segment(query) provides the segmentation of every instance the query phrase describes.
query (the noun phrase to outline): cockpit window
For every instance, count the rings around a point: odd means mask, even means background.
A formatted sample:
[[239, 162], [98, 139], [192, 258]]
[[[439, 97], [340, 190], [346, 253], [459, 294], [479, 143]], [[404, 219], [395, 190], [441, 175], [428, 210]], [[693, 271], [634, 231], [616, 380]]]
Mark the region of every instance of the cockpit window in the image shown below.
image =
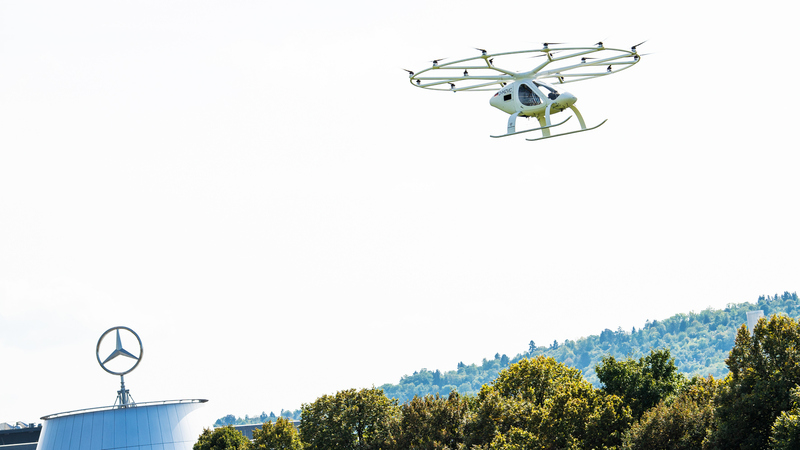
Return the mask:
[[526, 106], [533, 106], [541, 104], [541, 100], [537, 94], [527, 85], [523, 83], [519, 85], [518, 96], [521, 103]]
[[549, 99], [554, 100], [559, 96], [559, 93], [555, 89], [550, 86], [543, 83], [535, 82], [534, 80], [534, 84], [541, 89], [544, 94], [545, 92]]

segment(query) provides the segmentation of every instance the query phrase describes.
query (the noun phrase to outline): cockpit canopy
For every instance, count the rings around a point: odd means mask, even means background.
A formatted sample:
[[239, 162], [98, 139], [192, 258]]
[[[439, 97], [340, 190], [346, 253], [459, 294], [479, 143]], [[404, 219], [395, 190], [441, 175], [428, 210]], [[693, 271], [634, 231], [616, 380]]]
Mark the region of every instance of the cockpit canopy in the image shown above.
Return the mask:
[[549, 99], [554, 100], [559, 96], [559, 92], [556, 89], [549, 85], [541, 82], [533, 81], [533, 82], [539, 89], [543, 93], [547, 95]]
[[[523, 82], [518, 85], [518, 98], [521, 103], [526, 106], [535, 106], [542, 103], [539, 96], [528, 84]], [[546, 84], [535, 81], [532, 82], [542, 94], [546, 95], [549, 99], [554, 100], [558, 97], [559, 93], [552, 87]]]
[[517, 81], [511, 85], [499, 90], [490, 101], [491, 105], [511, 114], [520, 107], [534, 107], [546, 103], [545, 96], [551, 101], [557, 99], [560, 94], [556, 89], [545, 83], [535, 80], [528, 79]]
[[518, 98], [521, 103], [526, 106], [533, 106], [541, 104], [541, 100], [539, 96], [534, 92], [530, 86], [524, 83], [520, 83], [518, 90]]

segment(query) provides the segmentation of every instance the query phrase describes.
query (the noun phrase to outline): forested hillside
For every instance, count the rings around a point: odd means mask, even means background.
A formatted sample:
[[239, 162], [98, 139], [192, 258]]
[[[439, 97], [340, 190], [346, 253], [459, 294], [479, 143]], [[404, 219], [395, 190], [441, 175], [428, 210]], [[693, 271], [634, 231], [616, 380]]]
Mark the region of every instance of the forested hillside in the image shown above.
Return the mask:
[[[244, 450], [277, 449], [295, 450], [366, 449], [406, 450], [410, 449], [497, 450], [605, 449], [610, 450], [729, 450], [794, 450], [800, 447], [800, 320], [779, 314], [760, 319], [751, 329], [743, 325], [738, 327], [734, 343], [724, 362], [731, 373], [724, 378], [688, 376], [680, 373], [668, 348], [653, 349], [639, 358], [605, 356], [594, 369], [602, 387], [593, 387], [579, 370], [542, 355], [522, 359], [501, 371], [495, 379], [483, 385], [477, 395], [462, 395], [453, 390], [446, 396], [426, 395], [401, 404], [379, 388], [345, 389], [301, 406], [301, 422], [294, 424], [282, 417], [253, 431], [253, 443], [231, 426], [202, 431], [193, 450]], [[678, 333], [692, 333], [692, 315], [677, 322]], [[714, 316], [708, 316], [705, 324], [714, 323]], [[774, 306], [767, 297], [761, 304]], [[702, 312], [695, 320], [703, 324]], [[684, 331], [680, 331], [683, 322], [688, 322]]]
[[[396, 398], [401, 405], [416, 397], [436, 394], [447, 396], [452, 390], [464, 395], [475, 395], [483, 385], [495, 380], [501, 370], [525, 358], [540, 356], [552, 357], [559, 362], [582, 371], [584, 377], [596, 387], [600, 385], [595, 369], [606, 355], [619, 359], [646, 355], [653, 349], [668, 348], [679, 371], [691, 377], [712, 375], [716, 378], [723, 378], [728, 372], [725, 360], [734, 344], [737, 329], [746, 322], [746, 311], [763, 310], [766, 317], [779, 313], [795, 318], [800, 318], [800, 304], [797, 292], [780, 294], [760, 296], [755, 303], [728, 304], [723, 310], [707, 309], [698, 313], [678, 314], [667, 319], [648, 321], [640, 328], [611, 330], [607, 329], [600, 334], [543, 346], [530, 342], [526, 351], [513, 357], [497, 354], [491, 359], [485, 359], [479, 364], [466, 364], [459, 362], [455, 370], [445, 371], [423, 369], [402, 377], [398, 384], [385, 384], [380, 387], [389, 398]], [[257, 423], [276, 420], [275, 413], [241, 418], [230, 415], [218, 420], [215, 426], [231, 424]], [[300, 419], [300, 409], [294, 411], [282, 410], [280, 415], [289, 418]]]
[[800, 317], [800, 305], [796, 292], [779, 294], [760, 296], [755, 303], [728, 304], [723, 310], [707, 309], [698, 313], [678, 314], [667, 319], [648, 321], [640, 328], [611, 330], [607, 329], [600, 334], [543, 346], [530, 342], [528, 350], [511, 358], [506, 355], [495, 354], [493, 359], [485, 359], [479, 364], [466, 365], [460, 361], [456, 369], [444, 372], [422, 369], [410, 375], [403, 376], [398, 384], [385, 384], [379, 387], [391, 398], [397, 398], [401, 404], [411, 400], [415, 395], [421, 397], [427, 394], [438, 394], [445, 396], [452, 390], [468, 395], [476, 394], [483, 385], [495, 379], [501, 370], [522, 359], [540, 355], [552, 357], [557, 361], [581, 370], [585, 378], [598, 388], [599, 382], [594, 369], [605, 355], [617, 358], [637, 357], [647, 354], [651, 349], [668, 348], [675, 359], [679, 371], [689, 376], [697, 375], [702, 376], [712, 375], [716, 378], [723, 378], [728, 372], [725, 359], [733, 346], [738, 327], [746, 322], [746, 311], [763, 310], [766, 317], [780, 312], [794, 318]]

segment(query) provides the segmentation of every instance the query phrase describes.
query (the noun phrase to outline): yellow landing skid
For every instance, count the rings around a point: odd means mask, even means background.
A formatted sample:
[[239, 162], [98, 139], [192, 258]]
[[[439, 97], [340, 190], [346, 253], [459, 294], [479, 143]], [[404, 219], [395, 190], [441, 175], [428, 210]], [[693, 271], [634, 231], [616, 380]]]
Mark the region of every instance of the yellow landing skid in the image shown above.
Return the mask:
[[498, 138], [515, 135], [534, 131], [543, 130], [558, 126], [563, 124], [569, 120], [573, 116], [569, 116], [563, 121], [559, 123], [553, 124], [548, 126], [544, 126], [537, 128], [526, 130], [508, 133], [503, 135], [489, 135], [493, 138]]
[[525, 139], [528, 141], [536, 141], [554, 137], [562, 136], [593, 130], [599, 127], [604, 124], [607, 120], [607, 119], [595, 126], [590, 128], [585, 128], [578, 130], [553, 135], [549, 135], [538, 138], [530, 139]]

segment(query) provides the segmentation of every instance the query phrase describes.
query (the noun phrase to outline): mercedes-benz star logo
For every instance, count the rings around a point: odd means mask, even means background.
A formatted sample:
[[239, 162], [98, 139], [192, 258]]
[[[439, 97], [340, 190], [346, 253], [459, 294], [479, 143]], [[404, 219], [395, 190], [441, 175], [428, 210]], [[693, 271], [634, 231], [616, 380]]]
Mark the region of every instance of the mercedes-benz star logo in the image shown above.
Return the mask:
[[[143, 349], [141, 340], [137, 334], [130, 328], [122, 326], [118, 326], [109, 329], [103, 333], [97, 343], [96, 354], [98, 362], [103, 369], [109, 373], [122, 376], [130, 372], [136, 368], [140, 362], [143, 356]], [[123, 348], [120, 336], [120, 330], [125, 330], [132, 334], [137, 339], [139, 347], [138, 357]], [[112, 331], [116, 331], [116, 343], [115, 348], [112, 353], [103, 360], [101, 360], [100, 353], [100, 347], [104, 338]], [[120, 372], [112, 371], [105, 365], [119, 356], [121, 356], [135, 360], [135, 364], [127, 370]]]

